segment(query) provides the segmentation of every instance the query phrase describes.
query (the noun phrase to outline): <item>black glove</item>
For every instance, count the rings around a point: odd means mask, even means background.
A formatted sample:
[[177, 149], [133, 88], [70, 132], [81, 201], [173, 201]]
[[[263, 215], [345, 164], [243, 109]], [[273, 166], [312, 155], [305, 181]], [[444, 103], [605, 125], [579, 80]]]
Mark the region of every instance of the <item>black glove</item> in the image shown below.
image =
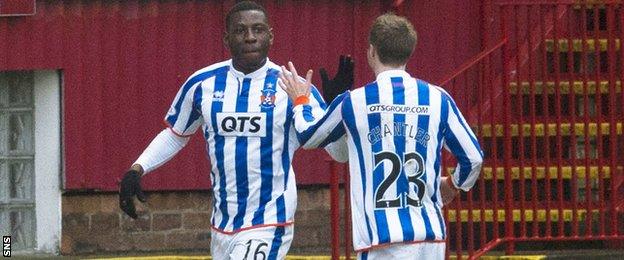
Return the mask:
[[135, 170], [129, 170], [124, 176], [120, 183], [119, 204], [121, 209], [127, 214], [131, 217], [135, 219], [138, 217], [135, 209], [134, 202], [134, 196], [138, 197], [138, 200], [142, 202], [146, 202], [146, 197], [141, 188], [140, 183], [141, 174]]
[[322, 81], [322, 92], [325, 102], [330, 103], [339, 95], [348, 90], [352, 88], [354, 80], [354, 62], [350, 56], [341, 55], [339, 61], [339, 65], [338, 70], [334, 78], [330, 80], [327, 74], [327, 72], [323, 67], [319, 70]]

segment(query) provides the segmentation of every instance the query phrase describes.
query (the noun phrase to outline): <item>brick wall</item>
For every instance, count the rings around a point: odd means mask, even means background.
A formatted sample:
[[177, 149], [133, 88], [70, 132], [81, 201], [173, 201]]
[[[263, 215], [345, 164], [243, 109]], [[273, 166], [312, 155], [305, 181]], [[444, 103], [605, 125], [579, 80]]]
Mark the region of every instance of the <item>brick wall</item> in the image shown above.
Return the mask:
[[[118, 206], [118, 198], [116, 193], [65, 194], [62, 201], [62, 231], [61, 254], [66, 255], [101, 253], [187, 250], [208, 252], [210, 241], [211, 192], [207, 191], [187, 191], [183, 192], [156, 192], [148, 193], [148, 203], [138, 206], [140, 218], [134, 220], [122, 214]], [[312, 186], [299, 188], [298, 207], [295, 218], [295, 230], [293, 243], [290, 250], [290, 254], [319, 254], [328, 255], [330, 251], [330, 228], [329, 189], [325, 187]]]

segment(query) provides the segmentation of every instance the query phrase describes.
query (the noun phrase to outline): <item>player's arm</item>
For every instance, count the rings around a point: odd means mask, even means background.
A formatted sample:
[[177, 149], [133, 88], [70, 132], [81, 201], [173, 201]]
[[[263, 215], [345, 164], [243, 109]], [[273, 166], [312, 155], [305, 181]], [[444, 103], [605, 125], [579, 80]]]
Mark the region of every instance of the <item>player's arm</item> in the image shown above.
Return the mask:
[[143, 192], [140, 184], [140, 180], [143, 175], [161, 166], [172, 158], [188, 143], [189, 137], [183, 137], [175, 135], [171, 129], [165, 129], [155, 137], [147, 148], [143, 152], [131, 167], [125, 174], [120, 184], [120, 208], [132, 218], [137, 218], [138, 216], [135, 209], [133, 200], [135, 195], [141, 202], [146, 202], [146, 197]]
[[347, 162], [349, 160], [348, 155], [348, 151], [347, 140], [346, 135], [344, 135], [336, 141], [325, 146], [325, 149], [334, 160], [343, 163]]
[[297, 137], [305, 150], [320, 147], [325, 147], [329, 144], [335, 142], [347, 134], [342, 123], [342, 106], [344, 98], [349, 93], [344, 93], [335, 98], [335, 99], [328, 107], [323, 115], [317, 115], [313, 113], [310, 105], [306, 104], [301, 104], [293, 107], [295, 129], [297, 132]]
[[134, 202], [135, 195], [140, 201], [145, 202], [146, 198], [142, 191], [140, 180], [143, 175], [159, 167], [174, 157], [188, 142], [189, 138], [198, 128], [201, 124], [202, 120], [201, 113], [197, 106], [198, 102], [197, 97], [194, 93], [200, 86], [202, 82], [191, 85], [187, 82], [179, 91], [165, 118], [165, 123], [170, 127], [162, 131], [156, 136], [136, 161], [124, 175], [120, 183], [119, 205], [122, 210], [132, 218], [137, 218]]
[[445, 185], [451, 185], [456, 188], [466, 191], [470, 190], [475, 183], [479, 175], [483, 161], [483, 153], [477, 140], [474, 134], [453, 100], [449, 95], [443, 92], [443, 106], [446, 106], [446, 111], [442, 114], [447, 114], [445, 128], [440, 130], [444, 132], [444, 140], [445, 148], [449, 150], [456, 158], [458, 162], [454, 172], [448, 181], [444, 181]]
[[296, 69], [293, 64], [288, 62], [289, 70], [282, 66], [279, 84], [286, 92], [293, 101], [294, 105], [293, 109], [295, 125], [297, 136], [304, 149], [323, 147], [337, 140], [345, 134], [344, 126], [341, 124], [342, 118], [342, 101], [345, 94], [338, 96], [329, 106], [326, 111], [314, 106], [310, 99], [310, 92], [312, 88], [311, 80], [312, 74], [311, 70], [308, 71], [305, 80], [299, 80]]

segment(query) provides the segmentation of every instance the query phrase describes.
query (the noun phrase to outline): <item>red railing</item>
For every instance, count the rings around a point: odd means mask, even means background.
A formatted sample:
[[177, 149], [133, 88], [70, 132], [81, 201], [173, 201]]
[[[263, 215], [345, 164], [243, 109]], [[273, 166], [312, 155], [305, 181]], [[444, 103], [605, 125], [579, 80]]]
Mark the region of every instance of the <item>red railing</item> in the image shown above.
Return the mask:
[[[495, 34], [483, 37], [504, 39], [477, 55], [439, 83], [452, 95], [463, 97], [456, 100], [478, 137], [486, 156], [481, 176], [473, 189], [445, 207], [445, 217], [447, 224], [447, 256], [476, 258], [502, 245], [506, 254], [513, 254], [516, 248], [538, 241], [580, 241], [601, 240], [606, 247], [622, 247], [624, 236], [624, 184], [624, 91], [622, 86], [624, 55], [621, 44], [624, 39], [624, 8], [621, 1], [497, 1], [491, 8], [496, 27], [483, 30]], [[338, 175], [332, 183], [332, 210], [334, 244], [332, 257], [337, 260], [341, 247], [346, 255], [351, 255], [349, 209], [345, 207], [340, 219]], [[444, 174], [448, 174], [455, 163], [446, 155], [444, 162]], [[345, 239], [341, 240], [337, 237], [341, 219], [345, 221]], [[348, 192], [348, 181], [344, 181], [344, 190]], [[343, 205], [349, 205], [347, 194]]]
[[[439, 85], [447, 90], [451, 96], [464, 96], [460, 99], [455, 99], [461, 111], [471, 111], [466, 117], [477, 134], [480, 142], [488, 152], [497, 153], [508, 153], [509, 151], [487, 142], [479, 130], [492, 125], [496, 122], [507, 121], [508, 112], [500, 109], [508, 106], [505, 99], [498, 98], [501, 94], [495, 90], [506, 80], [504, 71], [508, 71], [508, 65], [503, 63], [503, 58], [506, 54], [505, 49], [508, 44], [508, 39], [504, 38], [493, 46], [477, 55], [462, 65], [453, 73], [441, 80]], [[509, 231], [507, 227], [502, 228], [498, 225], [500, 216], [496, 213], [510, 204], [510, 194], [506, 193], [503, 200], [491, 196], [505, 190], [508, 184], [501, 184], [490, 177], [495, 176], [491, 174], [479, 179], [471, 192], [463, 194], [449, 205], [445, 206], [444, 214], [447, 228], [447, 256], [455, 255], [459, 258], [465, 254], [474, 255], [479, 247], [497, 240]], [[509, 161], [486, 157], [486, 164], [495, 168], [502, 166], [509, 167]], [[455, 161], [446, 154], [444, 160], [444, 176], [451, 172], [449, 167], [455, 165]], [[500, 93], [505, 96], [507, 91], [502, 89]], [[503, 142], [510, 143], [510, 139]]]

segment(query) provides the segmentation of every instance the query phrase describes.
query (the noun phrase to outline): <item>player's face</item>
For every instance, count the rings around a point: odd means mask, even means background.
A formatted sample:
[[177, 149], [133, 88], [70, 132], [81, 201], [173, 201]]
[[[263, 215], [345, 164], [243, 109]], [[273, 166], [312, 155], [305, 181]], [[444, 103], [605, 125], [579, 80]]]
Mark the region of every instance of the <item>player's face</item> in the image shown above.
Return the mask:
[[234, 67], [242, 72], [247, 73], [253, 72], [263, 66], [266, 61], [269, 49], [273, 41], [273, 35], [267, 19], [263, 12], [256, 10], [247, 10], [234, 13], [230, 20], [229, 28], [224, 38], [224, 42], [229, 49], [233, 59]]

